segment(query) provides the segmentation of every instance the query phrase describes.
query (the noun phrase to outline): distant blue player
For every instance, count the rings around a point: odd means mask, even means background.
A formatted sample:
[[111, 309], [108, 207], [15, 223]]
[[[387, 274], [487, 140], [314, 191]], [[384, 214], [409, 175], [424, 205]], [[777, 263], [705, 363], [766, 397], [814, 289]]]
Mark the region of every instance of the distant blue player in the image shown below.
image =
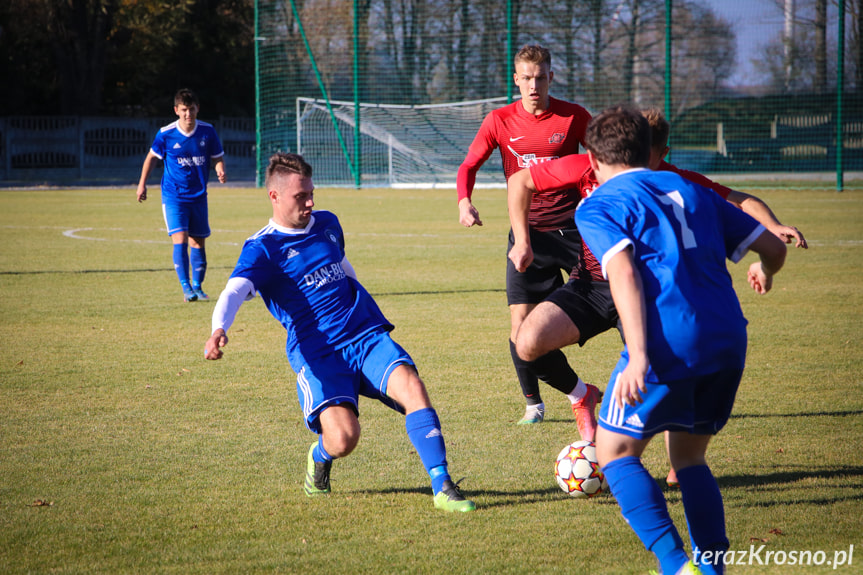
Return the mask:
[[273, 211], [271, 222], [245, 242], [236, 266], [214, 309], [211, 336], [205, 344], [205, 358], [218, 361], [228, 340], [226, 333], [242, 303], [259, 293], [271, 313], [287, 330], [286, 352], [293, 370], [297, 373], [297, 391], [307, 427], [319, 435], [308, 451], [304, 490], [309, 497], [330, 492], [330, 471], [333, 459], [349, 455], [357, 445], [360, 435], [358, 400], [360, 394], [378, 400], [404, 414], [407, 433], [431, 479], [436, 509], [465, 512], [475, 510], [475, 504], [463, 497], [449, 475], [441, 424], [410, 356], [389, 335], [394, 326], [388, 322], [369, 293], [360, 285], [345, 253], [345, 237], [337, 217], [329, 211], [314, 211], [312, 168], [300, 155], [279, 153], [271, 157], [265, 183]]
[[202, 288], [207, 266], [205, 240], [210, 234], [208, 218], [207, 187], [211, 163], [213, 163], [218, 180], [223, 184], [226, 180], [224, 153], [221, 143], [212, 125], [196, 119], [199, 109], [198, 97], [190, 90], [182, 89], [175, 94], [174, 107], [178, 120], [160, 129], [144, 162], [137, 192], [138, 202], [147, 200], [146, 182], [156, 159], [164, 161], [164, 171], [161, 184], [161, 194], [164, 219], [173, 242], [173, 263], [181, 285], [186, 302], [209, 299]]
[[[601, 406], [596, 443], [598, 458], [624, 516], [646, 547], [656, 555], [663, 574], [723, 572], [722, 553], [728, 550], [722, 496], [704, 457], [709, 441], [728, 421], [743, 370], [747, 343], [746, 322], [726, 267], [726, 258], [737, 263], [750, 249], [761, 256], [748, 270], [749, 283], [759, 294], [771, 290], [773, 276], [783, 266], [786, 250], [784, 242], [722, 197], [673, 173], [647, 170], [651, 132], [647, 120], [637, 111], [619, 106], [596, 116], [588, 126], [585, 143], [600, 185], [576, 210], [576, 223], [586, 244], [602, 263], [621, 322], [626, 345], [612, 374]], [[680, 537], [669, 516], [661, 489], [642, 465], [640, 457], [652, 436], [669, 429], [669, 453], [678, 478], [697, 565], [689, 560]]]

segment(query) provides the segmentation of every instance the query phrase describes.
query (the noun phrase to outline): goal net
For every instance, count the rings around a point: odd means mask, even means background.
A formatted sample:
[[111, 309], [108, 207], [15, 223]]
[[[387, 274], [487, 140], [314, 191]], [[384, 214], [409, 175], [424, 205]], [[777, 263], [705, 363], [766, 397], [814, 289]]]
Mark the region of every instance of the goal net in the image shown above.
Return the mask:
[[[361, 184], [365, 187], [385, 186], [394, 187], [455, 187], [457, 171], [485, 115], [506, 103], [506, 97], [471, 101], [423, 105], [360, 104]], [[354, 149], [355, 111], [353, 102], [330, 101], [331, 114], [324, 100], [300, 97], [296, 100], [297, 128], [296, 148], [314, 167], [316, 184], [353, 186], [355, 182], [345, 151], [352, 162], [356, 153]], [[494, 153], [477, 174], [477, 187], [503, 186], [504, 182], [499, 154]], [[335, 125], [341, 134], [340, 140]]]

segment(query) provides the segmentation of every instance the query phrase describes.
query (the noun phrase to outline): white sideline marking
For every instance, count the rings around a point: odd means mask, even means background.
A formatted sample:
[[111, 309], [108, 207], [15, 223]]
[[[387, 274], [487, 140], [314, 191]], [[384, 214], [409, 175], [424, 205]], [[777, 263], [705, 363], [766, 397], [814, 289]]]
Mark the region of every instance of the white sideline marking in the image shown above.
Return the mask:
[[[91, 234], [84, 235], [83, 232], [93, 232], [100, 229], [110, 231], [121, 232], [126, 231], [122, 228], [96, 228], [88, 227], [68, 229], [48, 226], [38, 226], [37, 229], [62, 229], [62, 235], [71, 239], [91, 241], [105, 241], [147, 244], [153, 243], [162, 244], [171, 239], [166, 236], [165, 240], [154, 240], [123, 238], [115, 239], [100, 237], [95, 237]], [[352, 233], [348, 232], [346, 236], [353, 236], [409, 238], [441, 238], [445, 237], [468, 238], [468, 236], [461, 234], [427, 234], [405, 233], [382, 233], [364, 232]], [[1, 226], [6, 229], [34, 229], [34, 226]], [[238, 246], [243, 244], [236, 242], [207, 242], [222, 245]], [[246, 233], [235, 230], [213, 230], [217, 233]]]
[[[164, 244], [164, 240], [127, 239], [129, 238], [112, 239], [101, 237], [94, 237], [90, 235], [82, 235], [81, 232], [89, 232], [98, 230], [90, 227], [68, 229], [48, 226], [17, 226], [5, 225], [0, 227], [7, 229], [56, 229], [63, 230], [62, 235], [72, 239], [92, 241], [108, 241], [147, 244]], [[460, 233], [446, 234], [387, 233], [361, 232], [347, 232], [346, 236], [365, 237], [423, 238], [442, 238], [479, 239], [480, 236]], [[807, 240], [808, 245], [816, 247], [835, 247], [858, 246], [863, 245], [863, 239], [829, 241]], [[221, 245], [238, 246], [242, 243], [234, 242], [209, 242]], [[237, 230], [214, 230], [218, 233], [245, 233]], [[122, 228], [100, 228], [109, 231], [126, 231]]]
[[[100, 237], [92, 237], [80, 235], [80, 232], [94, 231], [97, 228], [77, 228], [75, 229], [68, 229], [62, 232], [63, 236], [73, 239], [81, 240], [96, 241], [126, 242], [144, 244], [162, 244], [169, 243], [170, 239], [166, 237], [165, 240], [155, 240], [133, 239], [124, 238], [116, 239], [112, 239]], [[234, 242], [213, 242], [222, 245], [227, 245], [236, 246], [241, 244]], [[107, 228], [107, 230], [114, 231], [125, 231], [121, 228]]]

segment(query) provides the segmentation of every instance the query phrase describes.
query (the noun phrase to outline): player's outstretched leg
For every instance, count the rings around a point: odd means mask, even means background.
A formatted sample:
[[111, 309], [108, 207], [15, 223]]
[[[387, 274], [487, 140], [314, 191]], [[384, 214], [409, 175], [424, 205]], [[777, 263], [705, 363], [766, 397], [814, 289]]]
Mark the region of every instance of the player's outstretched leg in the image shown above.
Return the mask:
[[601, 396], [599, 389], [595, 386], [583, 382], [569, 364], [565, 355], [561, 350], [553, 350], [526, 364], [538, 378], [564, 394], [570, 399], [572, 409], [581, 438], [588, 441], [594, 441], [597, 425], [595, 412], [597, 403]]
[[330, 458], [324, 461], [319, 461], [315, 458], [323, 459], [326, 457], [326, 453], [320, 445], [320, 440], [312, 444], [309, 449], [307, 457], [307, 466], [304, 486], [304, 490], [307, 496], [311, 497], [326, 494], [330, 492], [330, 472], [333, 460]]
[[457, 484], [452, 481], [448, 471], [446, 456], [446, 449], [439, 419], [435, 410], [431, 406], [408, 413], [405, 418], [405, 424], [407, 433], [431, 479], [434, 496], [434, 504], [437, 509], [452, 512], [468, 512], [475, 510], [475, 504], [462, 495]]

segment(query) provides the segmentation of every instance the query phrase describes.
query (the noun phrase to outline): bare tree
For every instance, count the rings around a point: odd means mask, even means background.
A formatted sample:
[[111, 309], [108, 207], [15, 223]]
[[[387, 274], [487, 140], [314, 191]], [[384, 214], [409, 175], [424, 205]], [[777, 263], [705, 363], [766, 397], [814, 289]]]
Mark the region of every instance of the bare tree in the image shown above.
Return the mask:
[[[716, 15], [711, 9], [695, 3], [682, 3], [675, 7], [672, 25], [673, 47], [672, 61], [673, 71], [672, 78], [674, 83], [672, 94], [675, 113], [682, 113], [685, 109], [697, 106], [721, 94], [725, 83], [733, 74], [736, 58], [736, 36], [732, 25]], [[660, 75], [660, 70], [656, 70], [656, 76]]]
[[816, 92], [825, 92], [827, 87], [827, 0], [816, 0], [815, 7], [814, 27], [815, 39], [814, 53], [815, 73], [814, 86]]

